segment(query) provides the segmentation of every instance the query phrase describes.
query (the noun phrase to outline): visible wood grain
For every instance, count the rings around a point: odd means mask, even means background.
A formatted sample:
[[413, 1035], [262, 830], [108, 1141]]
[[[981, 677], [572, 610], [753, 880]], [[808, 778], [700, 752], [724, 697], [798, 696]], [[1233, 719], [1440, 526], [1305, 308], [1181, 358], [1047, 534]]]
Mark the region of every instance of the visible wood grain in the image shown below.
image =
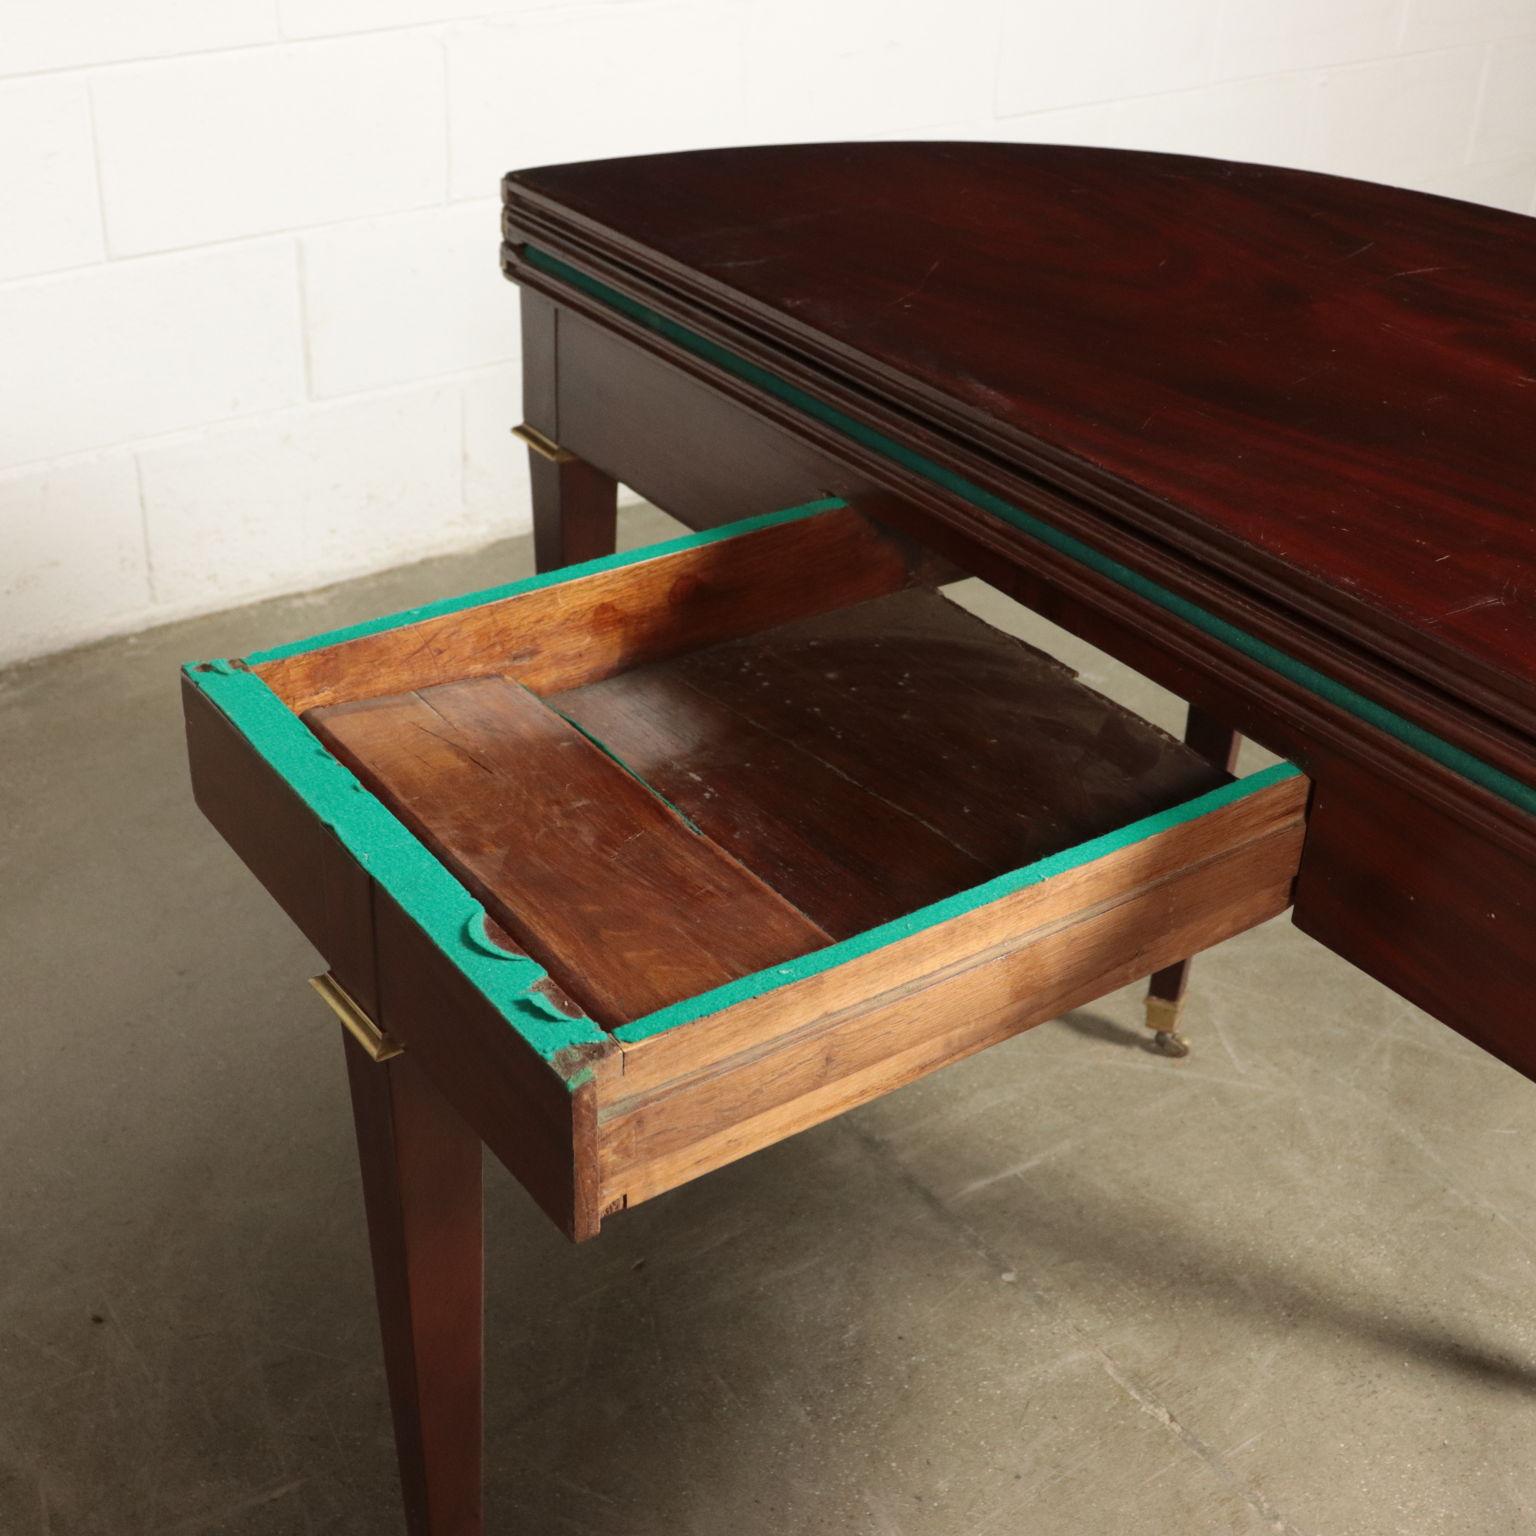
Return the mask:
[[378, 1064], [348, 1035], [343, 1035], [407, 1528], [412, 1536], [481, 1536], [481, 1465], [483, 1434], [483, 1233], [481, 1141], [439, 1094], [409, 1054]]
[[1300, 839], [1308, 793], [1305, 779], [1287, 778], [1217, 809], [1030, 886], [1018, 890], [836, 966], [640, 1041], [622, 1043], [622, 1092], [626, 1095], [650, 1090], [695, 1072], [705, 1071], [738, 1052], [757, 1049], [818, 1020], [1007, 942], [1024, 932], [1045, 927], [1103, 903], [1122, 900], [1127, 892], [1168, 880], [1182, 871], [1279, 832]]
[[987, 878], [983, 863], [926, 824], [816, 757], [800, 742], [774, 734], [692, 686], [668, 663], [661, 663], [554, 697], [551, 703], [595, 736], [684, 812], [710, 838], [784, 895], [834, 939], [846, 937]]
[[1230, 779], [1145, 720], [1075, 681], [1069, 669], [931, 593], [911, 590], [775, 628], [743, 644], [727, 643], [676, 658], [676, 671], [694, 687], [732, 706], [775, 735], [804, 743], [836, 771], [854, 777], [973, 855], [989, 874], [999, 873], [1216, 788]]
[[480, 678], [387, 698], [311, 711], [305, 718], [318, 735], [462, 880], [507, 931], [597, 1020], [609, 1027], [828, 943], [827, 934], [707, 838], [688, 827], [672, 808], [530, 692], [501, 678]]
[[[381, 1008], [377, 1022], [421, 1067], [557, 1227], [577, 1242], [597, 1234], [600, 1216], [595, 1166], [595, 1100], [600, 1083], [619, 1069], [616, 1042], [570, 1047], [551, 1063], [540, 1059], [496, 1007], [387, 893], [380, 890], [375, 902]], [[547, 980], [538, 989], [562, 1012], [576, 1011], [574, 1002]], [[517, 947], [502, 935], [497, 941], [516, 955]]]
[[535, 566], [541, 573], [613, 553], [616, 541], [618, 485], [614, 479], [576, 457], [553, 462], [530, 448], [528, 452], [534, 528]]
[[[586, 425], [594, 433], [661, 431], [679, 439], [662, 466], [673, 481], [652, 493], [665, 505], [681, 504], [697, 480], [697, 464], [712, 454], [729, 459], [769, 422], [839, 459], [843, 472], [830, 488], [952, 561], [1224, 719], [1279, 754], [1316, 773], [1329, 753], [1354, 758], [1396, 778], [1421, 781], [1446, 807], [1496, 840], [1532, 841], [1513, 827], [1507, 802], [1369, 727], [1263, 663], [1215, 642], [1189, 622], [1148, 602], [1108, 576], [1026, 537], [949, 490], [838, 434], [594, 304], [588, 310], [603, 317], [612, 365], [627, 366], [626, 354], [642, 354], [648, 365], [628, 406], [625, 432], [594, 419]], [[1516, 777], [1530, 776], [1532, 737], [1477, 707], [1476, 689], [1447, 694], [1433, 681], [1371, 658], [1300, 611], [1292, 612], [1233, 587], [1209, 568], [1093, 515], [1077, 502], [958, 447], [930, 442], [921, 419], [887, 425], [972, 480], [1162, 582], [1165, 586]], [[689, 384], [702, 380], [731, 407], [708, 439], [692, 438], [690, 418], [672, 409]], [[543, 282], [540, 275], [518, 267], [519, 282]], [[561, 299], [579, 308], [585, 301], [572, 291]], [[592, 387], [592, 380], [572, 381], [564, 369], [571, 389]]]
[[600, 162], [520, 173], [506, 182], [512, 230], [626, 267], [742, 331], [999, 455], [1226, 571], [1383, 658], [1506, 700], [1530, 727], [1536, 698], [1536, 599], [1506, 585], [1507, 573], [1536, 559], [1525, 491], [1536, 476], [1525, 389], [1536, 336], [1536, 231], [1521, 217], [1419, 194], [1293, 171], [1125, 151], [946, 143], [800, 146]]
[[1214, 788], [1229, 777], [1139, 718], [1075, 681], [1067, 669], [932, 592], [912, 589], [695, 652], [554, 696], [551, 702], [606, 744], [701, 827], [835, 937], [844, 937]]
[[[775, 1034], [760, 1021], [752, 1037], [716, 1038], [714, 1058], [681, 1080], [641, 1083], [639, 1073], [608, 1084], [623, 1095], [599, 1113], [604, 1200], [624, 1199], [630, 1205], [890, 1090], [914, 1078], [1121, 986], [1173, 955], [1187, 955], [1277, 915], [1287, 907], [1302, 840], [1302, 820], [1294, 815], [1251, 840], [1236, 828], [1234, 845], [1184, 864], [1171, 846], [1185, 840], [1169, 831], [1162, 857], [1108, 887], [1062, 880], [1060, 900], [1049, 890], [1013, 932], [987, 951], [963, 954], [930, 972], [810, 1016], [791, 1034]], [[626, 1067], [636, 1060], [642, 1046], [626, 1051]]]
[[1536, 861], [1514, 857], [1473, 834], [1412, 792], [1340, 770], [1317, 786], [1312, 824], [1297, 886], [1296, 926], [1372, 975], [1389, 979], [1394, 990], [1530, 1077], [1536, 1075]]
[[698, 547], [579, 577], [492, 602], [265, 663], [253, 668], [296, 714], [321, 705], [411, 691], [469, 676], [506, 673], [541, 693], [569, 688], [660, 657], [898, 589], [912, 578], [906, 546], [852, 510], [838, 510], [771, 526]]

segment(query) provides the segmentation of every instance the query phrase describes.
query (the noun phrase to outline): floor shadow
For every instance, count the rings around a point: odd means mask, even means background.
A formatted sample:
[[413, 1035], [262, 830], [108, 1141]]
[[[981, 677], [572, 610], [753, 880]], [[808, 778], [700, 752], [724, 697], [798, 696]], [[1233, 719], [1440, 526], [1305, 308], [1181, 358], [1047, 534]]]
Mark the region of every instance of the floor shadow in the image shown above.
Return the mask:
[[[993, 1197], [1016, 1207], [1017, 1231], [1028, 1234], [1028, 1250], [1049, 1255], [1051, 1268], [1110, 1270], [1134, 1286], [1142, 1276], [1149, 1292], [1167, 1289], [1170, 1274], [1178, 1276], [1178, 1304], [1240, 1316], [1242, 1329], [1270, 1328], [1281, 1318], [1286, 1329], [1350, 1335], [1380, 1345], [1386, 1355], [1525, 1396], [1536, 1396], [1536, 1359], [1522, 1359], [1474, 1337], [1460, 1319], [1425, 1323], [1402, 1315], [1412, 1306], [1412, 1289], [1359, 1286], [1353, 1295], [1327, 1264], [1312, 1262], [1307, 1247], [1259, 1248], [1224, 1229], [1200, 1225], [1193, 1215], [1181, 1223], [1177, 1201], [1159, 1200], [1154, 1220], [1132, 1186], [1114, 1187], [1075, 1178], [1066, 1169], [1041, 1166], [1024, 1179], [988, 1185]], [[1092, 1022], [1107, 1025], [1121, 1044], [1131, 1032], [1101, 1019]], [[955, 1213], [956, 1225], [972, 1231], [971, 1219]], [[1325, 1247], [1324, 1217], [1319, 1217], [1319, 1248]], [[886, 1154], [903, 1176], [911, 1177], [905, 1166]]]
[[1087, 1038], [1122, 1048], [1135, 1050], [1159, 1056], [1165, 1055], [1156, 1045], [1151, 1031], [1123, 1025], [1103, 1015], [1079, 1009], [1061, 1016], [1053, 1022]]

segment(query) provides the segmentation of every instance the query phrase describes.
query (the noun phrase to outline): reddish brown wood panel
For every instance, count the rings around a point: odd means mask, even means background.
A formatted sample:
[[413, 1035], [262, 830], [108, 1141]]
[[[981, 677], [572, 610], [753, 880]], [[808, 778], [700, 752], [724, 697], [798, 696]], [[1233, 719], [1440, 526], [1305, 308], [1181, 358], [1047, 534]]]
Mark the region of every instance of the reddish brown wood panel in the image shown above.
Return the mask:
[[[842, 489], [862, 475], [900, 491], [900, 497], [882, 492], [862, 504], [892, 525], [1271, 749], [1299, 763], [1316, 782], [1360, 783], [1366, 801], [1408, 792], [1435, 808], [1471, 845], [1484, 846], [1515, 866], [1536, 865], [1536, 830], [1507, 803], [1266, 668], [1210, 641], [1182, 621], [1157, 611], [1118, 585], [1043, 546], [1025, 546], [999, 523], [964, 515], [950, 496], [848, 449]], [[606, 353], [594, 346], [592, 363], [632, 371], [637, 387], [629, 403], [630, 430], [677, 434], [684, 446], [663, 467], [676, 481], [661, 489], [675, 504], [686, 504], [697, 465], [712, 454], [725, 459], [762, 429], [757, 406], [727, 387], [717, 391], [723, 403], [710, 441], [691, 436], [689, 415], [672, 408], [699, 385], [685, 359], [658, 357], [616, 334], [606, 337]], [[1509, 769], [1529, 760], [1529, 751], [1487, 716], [1427, 703], [1398, 674], [1361, 666], [1299, 618], [1281, 638], [1292, 652], [1431, 725], [1450, 739]], [[1476, 1007], [1458, 1004], [1462, 957], [1445, 929], [1423, 933], [1412, 967], [1440, 975], [1438, 1017], [1469, 1034], [1477, 1030]], [[1376, 979], [1397, 988], [1401, 958], [1384, 945], [1354, 951]], [[1274, 614], [1246, 600], [1239, 621], [1261, 633], [1273, 628]], [[589, 430], [604, 430], [594, 415]]]
[[483, 1233], [481, 1140], [447, 1103], [408, 1054], [382, 1063], [372, 1061], [349, 1035], [344, 1037], [380, 1323], [407, 1526], [411, 1536], [480, 1536], [483, 1423]]
[[1294, 171], [1158, 154], [1026, 145], [873, 143], [732, 150], [561, 166], [514, 174], [505, 185], [514, 234], [628, 268], [734, 331], [956, 434], [1298, 609], [1303, 606], [1363, 650], [1486, 690], [1531, 720], [1536, 698], [1536, 595], [1510, 576], [1536, 563], [1529, 487], [1536, 482], [1536, 435], [1529, 431], [1529, 390], [1536, 373], [1536, 226], [1516, 215], [1395, 189]]
[[551, 1064], [542, 1061], [501, 1014], [390, 896], [379, 890], [375, 903], [382, 1027], [426, 1071], [444, 1095], [558, 1227], [577, 1241], [595, 1235], [599, 1223], [594, 1138], [596, 1082], [618, 1067], [614, 1045], [577, 1047]]
[[[971, 961], [992, 949], [1006, 947], [1028, 931], [1048, 928], [1060, 919], [1122, 903], [1131, 892], [1157, 886], [1179, 872], [1225, 856], [1235, 848], [1279, 837], [1289, 840], [1293, 871], [1303, 829], [1308, 785], [1300, 776], [1284, 779], [1150, 837], [1137, 840], [1041, 882], [1033, 883], [826, 969], [669, 1030], [623, 1045], [622, 1076], [605, 1079], [605, 1098], [647, 1092], [699, 1072], [707, 1072], [726, 1059], [865, 1004], [871, 998]], [[1134, 929], [1122, 935], [1131, 946], [1137, 941]]]
[[705, 830], [837, 938], [843, 937], [1212, 789], [1229, 777], [1143, 720], [1076, 682], [1066, 668], [931, 592], [913, 589], [686, 655], [557, 696], [551, 702], [604, 742]]
[[1335, 773], [1317, 785], [1307, 843], [1297, 886], [1295, 923], [1303, 930], [1530, 1077], [1536, 1075], [1536, 862], [1493, 846], [1410, 791], [1355, 773]]
[[744, 418], [738, 407], [700, 382], [658, 367], [648, 353], [614, 343], [611, 333], [576, 312], [560, 309], [560, 443], [692, 527], [710, 527], [860, 488], [832, 458], [815, 452], [791, 434], [758, 419]]
[[[1207, 761], [1232, 774], [1236, 773], [1242, 738], [1224, 722], [1192, 705], [1187, 712], [1184, 743]], [[1190, 961], [1182, 960], [1174, 965], [1156, 971], [1150, 978], [1149, 997], [1177, 1004], [1182, 1001], [1188, 986], [1192, 967]]]
[[259, 664], [253, 669], [297, 714], [316, 706], [403, 692], [471, 676], [506, 673], [542, 693], [567, 688], [687, 649], [900, 588], [916, 577], [911, 546], [852, 510], [835, 508], [668, 554], [655, 555], [507, 597]]
[[[609, 1094], [598, 1115], [605, 1195], [634, 1203], [1112, 990], [1176, 955], [1188, 955], [1285, 910], [1302, 842], [1305, 785], [1293, 779], [1215, 816], [1212, 825], [1174, 827], [1139, 849], [1134, 859], [1115, 859], [1044, 883], [992, 928], [997, 942], [973, 948], [956, 942], [974, 924], [948, 924], [894, 954], [862, 992], [846, 990], [847, 976], [827, 975], [822, 1007], [800, 1007], [789, 990], [760, 999], [756, 1022], [744, 1008], [625, 1049], [625, 1075], [608, 1082]], [[709, 1049], [701, 1054], [688, 1034], [711, 1022]]]
[[748, 870], [684, 822], [673, 809], [532, 693], [501, 678], [479, 678], [399, 696], [311, 711], [305, 718], [318, 735], [466, 884], [509, 933], [596, 1019], [609, 1027], [827, 943], [827, 935]]
[[[883, 797], [936, 829], [996, 873], [1195, 797], [1230, 778], [1151, 724], [1075, 681], [1069, 670], [933, 594], [913, 591], [766, 631], [753, 646], [722, 645], [677, 658], [678, 671], [691, 685], [748, 713], [754, 721], [777, 735], [808, 742], [835, 771], [864, 776]], [[847, 727], [836, 715], [844, 700], [853, 701], [857, 719]]]
[[529, 467], [534, 519], [535, 567], [542, 572], [612, 554], [616, 541], [618, 487], [614, 479], [579, 459], [570, 458], [553, 461], [529, 447]]
[[923, 821], [880, 797], [858, 778], [832, 768], [803, 743], [771, 732], [729, 706], [694, 688], [666, 662], [558, 696], [551, 702], [602, 741], [693, 820], [705, 834], [778, 890], [835, 939], [849, 936], [986, 878], [982, 863]]
[[[646, 333], [638, 346], [634, 327], [604, 311], [606, 351], [594, 347], [593, 367], [625, 370], [635, 382], [622, 429], [595, 416], [586, 424], [594, 439], [582, 451], [601, 454], [605, 435], [676, 439], [676, 450], [655, 463], [670, 479], [650, 492], [664, 506], [687, 504], [699, 467], [757, 441], [766, 419], [829, 451], [843, 464], [831, 488], [971, 574], [979, 574], [1046, 615], [1218, 714], [1276, 751], [1306, 765], [1318, 738], [1353, 753], [1359, 741], [1371, 758], [1392, 753], [1404, 759], [1403, 774], [1427, 774], [1456, 798], [1489, 801], [1474, 787], [1392, 742], [1378, 742], [1347, 719], [1338, 731], [1330, 708], [1303, 687], [1286, 683], [1262, 663], [1212, 643], [1202, 632], [1071, 557], [1036, 543], [958, 496], [707, 366]], [[1475, 689], [1447, 695], [1434, 682], [1372, 659], [1312, 621], [1307, 607], [1294, 614], [1235, 589], [1218, 574], [1018, 474], [937, 440], [921, 421], [875, 421], [1025, 509], [1147, 574], [1208, 609], [1516, 777], [1530, 777], [1531, 738], [1476, 707]], [[691, 414], [674, 408], [698, 381], [704, 376], [725, 405], [708, 438], [693, 436]], [[571, 393], [596, 386], [568, 361], [563, 371]]]

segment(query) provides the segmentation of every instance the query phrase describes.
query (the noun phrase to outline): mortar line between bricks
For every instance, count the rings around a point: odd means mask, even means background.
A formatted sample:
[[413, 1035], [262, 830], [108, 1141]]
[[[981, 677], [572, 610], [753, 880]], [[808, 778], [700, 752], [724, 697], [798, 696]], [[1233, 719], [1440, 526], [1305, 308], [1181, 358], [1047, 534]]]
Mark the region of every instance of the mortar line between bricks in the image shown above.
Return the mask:
[[1002, 1253], [915, 1175], [878, 1139], [841, 1116], [834, 1124], [848, 1135], [965, 1242], [972, 1252], [1001, 1270], [1010, 1270], [1020, 1277], [1021, 1287], [1038, 1307], [1052, 1306], [1071, 1335], [1098, 1361], [1101, 1369], [1141, 1411], [1157, 1421], [1194, 1455], [1216, 1479], [1252, 1509], [1279, 1536], [1309, 1536], [1291, 1522], [1261, 1494], [1252, 1489], [1228, 1466], [1223, 1456], [1179, 1420], [1159, 1395], [1144, 1385], [1072, 1317], [1066, 1306], [1021, 1264]]

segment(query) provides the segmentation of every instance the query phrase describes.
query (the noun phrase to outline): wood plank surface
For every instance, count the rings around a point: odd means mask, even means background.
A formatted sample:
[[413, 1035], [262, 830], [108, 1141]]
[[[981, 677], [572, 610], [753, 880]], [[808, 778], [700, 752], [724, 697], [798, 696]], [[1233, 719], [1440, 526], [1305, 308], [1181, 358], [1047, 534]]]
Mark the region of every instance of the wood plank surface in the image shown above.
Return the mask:
[[[604, 1204], [636, 1203], [1061, 1013], [1277, 915], [1288, 906], [1304, 830], [1293, 800], [1292, 813], [1251, 839], [1228, 823], [1238, 840], [1207, 857], [1182, 828], [1163, 835], [1164, 846], [1137, 868], [1121, 867], [1131, 883], [1054, 880], [1012, 932], [984, 952], [961, 953], [933, 971], [908, 979], [893, 965], [894, 985], [870, 997], [839, 990], [826, 999], [828, 1011], [802, 1013], [800, 1027], [780, 1035], [759, 1016], [755, 1029], [714, 1035], [714, 1057], [678, 1079], [658, 1082], [637, 1074], [609, 1080], [598, 1126]], [[643, 1046], [625, 1051], [625, 1067], [636, 1061]]]
[[1075, 681], [1069, 670], [933, 592], [911, 589], [676, 658], [554, 696], [551, 702], [607, 745], [699, 825], [835, 937], [844, 937], [1215, 788], [1230, 777], [1153, 726]]
[[669, 664], [663, 663], [556, 697], [550, 702], [590, 732], [682, 810], [712, 839], [783, 894], [834, 938], [844, 938], [986, 878], [982, 863], [930, 826], [813, 755], [803, 743], [775, 734], [690, 684]]
[[340, 702], [402, 693], [473, 676], [506, 673], [542, 693], [573, 687], [664, 656], [898, 589], [912, 580], [908, 545], [850, 509], [835, 509], [677, 552], [651, 557], [487, 603], [259, 664], [252, 669], [297, 713]]
[[317, 709], [305, 717], [318, 736], [448, 864], [501, 924], [594, 1018], [608, 1027], [826, 944], [828, 936], [785, 899], [688, 825], [672, 808], [526, 689], [504, 679], [482, 677], [389, 698]]

